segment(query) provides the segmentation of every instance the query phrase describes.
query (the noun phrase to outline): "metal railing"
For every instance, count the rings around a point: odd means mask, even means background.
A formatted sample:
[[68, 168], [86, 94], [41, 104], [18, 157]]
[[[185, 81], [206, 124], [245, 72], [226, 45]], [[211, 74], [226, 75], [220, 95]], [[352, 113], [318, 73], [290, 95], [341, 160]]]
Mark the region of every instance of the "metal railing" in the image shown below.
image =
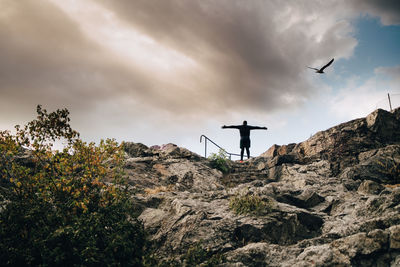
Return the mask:
[[229, 158], [231, 161], [231, 157], [234, 156], [239, 156], [239, 157], [242, 155], [228, 152], [223, 148], [217, 144], [209, 138], [207, 136], [203, 135], [201, 135], [200, 138], [200, 144], [202, 141], [203, 136], [205, 140], [205, 156], [203, 157], [207, 158], [207, 141], [211, 141], [210, 142], [221, 150], [223, 150], [228, 156], [229, 154]]

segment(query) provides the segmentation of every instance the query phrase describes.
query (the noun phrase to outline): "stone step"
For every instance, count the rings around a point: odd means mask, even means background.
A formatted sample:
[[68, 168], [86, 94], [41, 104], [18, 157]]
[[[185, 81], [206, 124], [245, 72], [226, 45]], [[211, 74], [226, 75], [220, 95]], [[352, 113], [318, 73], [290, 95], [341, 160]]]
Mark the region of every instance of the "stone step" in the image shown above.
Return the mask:
[[259, 170], [256, 165], [250, 162], [245, 162], [241, 163], [237, 162], [233, 162], [230, 167], [230, 172], [224, 178], [224, 183], [231, 185], [236, 185], [238, 184], [251, 182], [257, 180], [263, 180], [268, 179], [269, 175], [269, 172], [265, 170]]
[[237, 180], [249, 179], [256, 180], [264, 179], [268, 178], [268, 175], [236, 175], [238, 176], [234, 175], [230, 175], [229, 177], [232, 179]]
[[252, 164], [250, 165], [251, 164], [247, 164], [245, 165], [231, 165], [232, 168], [244, 169], [247, 168], [254, 168], [257, 166]]
[[268, 171], [260, 171], [254, 170], [251, 170], [247, 171], [235, 171], [237, 172], [233, 171], [229, 172], [231, 174], [268, 174]]
[[225, 176], [222, 179], [222, 183], [226, 185], [227, 186], [235, 186], [241, 184], [247, 183], [255, 181], [264, 181], [268, 179], [269, 179], [268, 175], [247, 175], [241, 174], [243, 175], [233, 174], [235, 175], [230, 174]]
[[269, 175], [269, 173], [232, 173], [228, 175], [231, 175], [229, 176], [236, 177], [250, 176], [253, 177], [264, 177]]
[[241, 172], [239, 173], [230, 173], [227, 175], [236, 176], [265, 176], [269, 174], [268, 172]]

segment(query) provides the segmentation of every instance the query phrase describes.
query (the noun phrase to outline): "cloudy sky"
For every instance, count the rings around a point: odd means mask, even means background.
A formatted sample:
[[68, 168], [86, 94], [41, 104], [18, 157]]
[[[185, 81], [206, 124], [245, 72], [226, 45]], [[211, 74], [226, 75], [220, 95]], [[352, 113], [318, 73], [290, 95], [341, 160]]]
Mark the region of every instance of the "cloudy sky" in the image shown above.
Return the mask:
[[[0, 0], [0, 130], [11, 129], [34, 118], [36, 105], [40, 104], [49, 111], [67, 107], [71, 114], [72, 125], [85, 141], [97, 141], [111, 136], [119, 141], [141, 142], [149, 146], [173, 143], [203, 155], [204, 145], [199, 143], [200, 135], [205, 134], [231, 152], [238, 153], [239, 132], [232, 129], [221, 130], [222, 125], [241, 124], [244, 119], [251, 125], [267, 126], [269, 131], [252, 131], [252, 155], [261, 154], [272, 145], [304, 141], [317, 132], [349, 120], [364, 116], [379, 107], [388, 109], [387, 92], [392, 95], [393, 105], [400, 106], [400, 0], [295, 0], [291, 1], [257, 0], [240, 1], [228, 0], [167, 0]], [[305, 66], [320, 67], [333, 58], [334, 62], [321, 76]]]

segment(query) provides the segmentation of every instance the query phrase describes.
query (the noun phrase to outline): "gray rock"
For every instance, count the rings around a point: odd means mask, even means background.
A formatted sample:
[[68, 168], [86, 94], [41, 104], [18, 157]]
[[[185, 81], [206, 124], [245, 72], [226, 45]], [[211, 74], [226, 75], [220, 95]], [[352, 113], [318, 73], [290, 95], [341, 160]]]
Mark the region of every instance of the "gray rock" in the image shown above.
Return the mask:
[[[129, 183], [142, 193], [134, 196], [144, 227], [148, 230], [154, 251], [160, 260], [170, 258], [178, 259], [187, 253], [187, 249], [198, 243], [210, 255], [224, 255], [225, 261], [218, 266], [398, 266], [400, 259], [400, 188], [396, 184], [395, 173], [390, 177], [380, 163], [391, 160], [395, 163], [399, 162], [400, 142], [400, 112], [398, 108], [393, 114], [378, 110], [366, 117], [347, 122], [318, 133], [302, 143], [283, 146], [275, 145], [260, 157], [241, 163], [228, 161], [230, 172], [226, 174], [212, 168], [209, 161], [185, 149], [172, 144], [147, 149], [132, 145], [125, 166]], [[231, 199], [242, 192], [249, 196], [257, 196], [264, 201], [274, 201], [270, 209], [254, 214], [236, 214], [230, 207]], [[248, 200], [241, 205], [253, 205]]]
[[382, 148], [370, 150], [362, 153], [358, 156], [359, 162], [353, 165], [346, 168], [341, 175], [343, 179], [366, 180], [371, 180], [380, 183], [384, 183], [395, 184], [400, 182], [400, 177], [398, 176], [400, 172], [400, 167], [396, 168], [400, 164], [400, 145], [395, 145], [389, 145]]
[[373, 112], [365, 118], [356, 119], [317, 133], [309, 139], [296, 145], [279, 146], [275, 145], [262, 155], [263, 157], [272, 158], [277, 156], [290, 155], [296, 159], [296, 162], [308, 163], [317, 160], [329, 160], [332, 170], [335, 175], [357, 162], [357, 156], [361, 153], [373, 149], [381, 148], [390, 144], [400, 144], [400, 128], [399, 115], [399, 108], [392, 113], [379, 109]]
[[360, 185], [357, 190], [359, 193], [372, 194], [379, 194], [383, 189], [384, 191], [384, 186], [380, 185], [380, 184], [373, 181], [368, 180], [364, 180]]
[[146, 208], [141, 214], [138, 219], [142, 221], [143, 222], [144, 226], [148, 231], [151, 234], [155, 234], [161, 226], [162, 221], [168, 216], [168, 213], [162, 210], [158, 209], [150, 208]]
[[395, 258], [391, 261], [390, 266], [392, 267], [396, 267], [400, 266], [400, 255], [396, 255], [396, 256], [392, 258]]
[[400, 225], [396, 225], [389, 228], [390, 238], [390, 248], [393, 249], [400, 249]]
[[123, 142], [122, 145], [123, 148], [126, 153], [131, 157], [141, 157], [148, 156], [152, 154], [149, 150], [149, 149], [146, 145], [139, 143], [127, 142]]

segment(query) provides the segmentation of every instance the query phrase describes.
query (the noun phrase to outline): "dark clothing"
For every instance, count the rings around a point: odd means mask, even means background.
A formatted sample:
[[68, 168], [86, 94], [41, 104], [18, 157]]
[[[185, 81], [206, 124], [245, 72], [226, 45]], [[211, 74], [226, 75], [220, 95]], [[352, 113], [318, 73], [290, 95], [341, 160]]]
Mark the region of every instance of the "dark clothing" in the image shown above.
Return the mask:
[[264, 128], [256, 126], [244, 125], [234, 125], [232, 126], [226, 126], [226, 128], [230, 128], [239, 129], [241, 138], [240, 141], [240, 148], [249, 148], [251, 143], [250, 140], [250, 131], [256, 129], [264, 129]]
[[239, 125], [238, 130], [239, 128], [241, 138], [240, 141], [240, 148], [250, 148], [251, 141], [250, 140], [250, 129], [251, 131], [254, 127], [253, 126], [243, 125]]
[[252, 126], [249, 125], [248, 126], [246, 121], [244, 121], [243, 125], [239, 125], [225, 126], [225, 125], [221, 128], [231, 128], [238, 129], [240, 132], [241, 139], [240, 140], [241, 156], [241, 160], [243, 160], [244, 149], [246, 149], [248, 159], [249, 157], [250, 159], [250, 152], [249, 150], [251, 142], [250, 141], [250, 131], [256, 129], [262, 129], [266, 130], [268, 128], [264, 127]]
[[239, 129], [241, 138], [245, 138], [249, 139], [250, 137], [250, 129], [251, 131], [253, 126], [244, 125], [240, 125], [236, 128]]
[[240, 146], [241, 150], [243, 148], [250, 148], [250, 146], [251, 142], [249, 137], [241, 137], [240, 142]]

